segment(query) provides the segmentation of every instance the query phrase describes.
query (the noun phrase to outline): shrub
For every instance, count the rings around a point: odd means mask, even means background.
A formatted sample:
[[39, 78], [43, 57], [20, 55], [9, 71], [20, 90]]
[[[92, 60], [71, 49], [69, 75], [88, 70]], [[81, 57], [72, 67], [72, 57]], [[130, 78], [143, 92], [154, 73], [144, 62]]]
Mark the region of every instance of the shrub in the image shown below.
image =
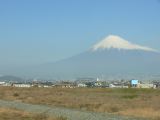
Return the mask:
[[60, 116], [56, 119], [59, 120], [67, 120], [67, 118], [62, 116]]
[[110, 113], [114, 113], [119, 111], [119, 108], [115, 106], [111, 107], [110, 107], [109, 111]]
[[138, 95], [125, 95], [123, 96], [122, 97], [122, 98], [127, 99], [133, 99], [138, 97]]
[[18, 93], [14, 93], [13, 95], [14, 97], [18, 97], [20, 95]]

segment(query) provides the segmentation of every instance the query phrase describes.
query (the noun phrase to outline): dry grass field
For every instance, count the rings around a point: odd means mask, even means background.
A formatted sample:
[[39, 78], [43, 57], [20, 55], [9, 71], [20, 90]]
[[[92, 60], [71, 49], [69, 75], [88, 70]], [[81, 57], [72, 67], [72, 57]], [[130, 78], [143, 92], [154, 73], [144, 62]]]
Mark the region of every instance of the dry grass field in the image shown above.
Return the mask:
[[52, 118], [48, 116], [45, 114], [36, 114], [30, 113], [23, 111], [22, 111], [15, 109], [4, 108], [0, 108], [0, 120], [67, 120], [62, 117], [56, 118], [57, 117], [53, 118]]
[[147, 118], [155, 120], [160, 120], [160, 89], [120, 89], [98, 88], [76, 88], [72, 89], [66, 88], [24, 88], [4, 87], [0, 87], [0, 99], [7, 100], [15, 100], [28, 103], [37, 104], [43, 104], [51, 106], [58, 106], [62, 107], [73, 108], [98, 112], [103, 112], [117, 114], [128, 116], [133, 116], [138, 117]]

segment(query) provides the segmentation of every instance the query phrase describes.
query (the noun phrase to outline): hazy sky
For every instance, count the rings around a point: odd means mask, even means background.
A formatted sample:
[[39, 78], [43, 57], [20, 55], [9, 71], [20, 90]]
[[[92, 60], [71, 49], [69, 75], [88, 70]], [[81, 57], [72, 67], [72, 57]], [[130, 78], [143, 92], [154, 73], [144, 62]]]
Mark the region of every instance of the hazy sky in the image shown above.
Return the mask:
[[134, 43], [151, 47], [160, 50], [160, 0], [0, 0], [0, 65], [23, 65], [36, 64], [55, 61], [64, 58], [83, 52], [89, 49], [93, 44], [107, 36], [111, 34], [117, 35], [121, 37]]

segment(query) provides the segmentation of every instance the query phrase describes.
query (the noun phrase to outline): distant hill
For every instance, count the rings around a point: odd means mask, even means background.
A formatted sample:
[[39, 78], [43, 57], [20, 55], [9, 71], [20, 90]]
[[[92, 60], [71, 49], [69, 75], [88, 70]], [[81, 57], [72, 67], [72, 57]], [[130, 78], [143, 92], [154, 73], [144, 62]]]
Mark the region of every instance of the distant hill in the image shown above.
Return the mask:
[[23, 79], [19, 77], [7, 75], [5, 76], [0, 76], [0, 81], [8, 81], [21, 82], [23, 81]]

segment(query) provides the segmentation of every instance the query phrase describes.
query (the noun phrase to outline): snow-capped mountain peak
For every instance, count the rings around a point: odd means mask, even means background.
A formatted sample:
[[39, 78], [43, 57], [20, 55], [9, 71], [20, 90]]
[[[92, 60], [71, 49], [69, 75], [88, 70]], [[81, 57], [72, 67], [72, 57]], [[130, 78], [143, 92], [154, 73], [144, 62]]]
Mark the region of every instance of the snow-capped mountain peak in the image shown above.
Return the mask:
[[92, 51], [94, 51], [108, 49], [114, 48], [119, 50], [123, 49], [128, 50], [138, 50], [149, 51], [156, 52], [158, 51], [149, 47], [139, 45], [135, 44], [132, 43], [118, 36], [114, 35], [110, 35], [98, 43], [96, 44], [92, 47]]

